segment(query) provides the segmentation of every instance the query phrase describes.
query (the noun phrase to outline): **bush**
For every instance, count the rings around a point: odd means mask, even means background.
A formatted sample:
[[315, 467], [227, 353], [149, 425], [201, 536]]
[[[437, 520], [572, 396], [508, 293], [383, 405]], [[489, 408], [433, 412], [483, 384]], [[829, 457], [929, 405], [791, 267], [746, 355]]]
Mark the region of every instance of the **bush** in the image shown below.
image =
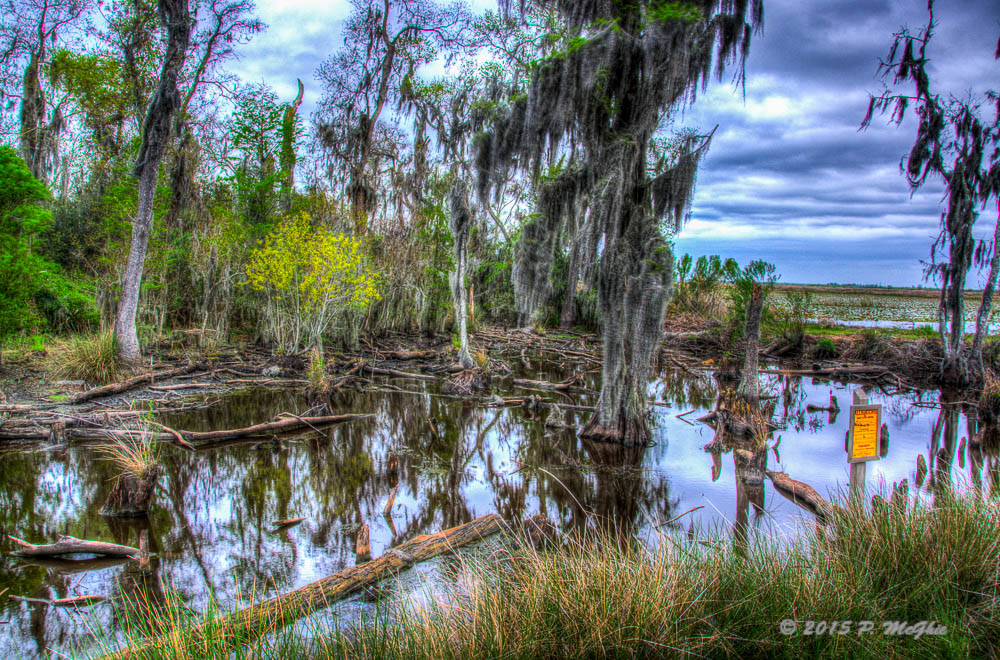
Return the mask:
[[675, 269], [675, 290], [672, 302], [675, 310], [682, 313], [688, 312], [715, 318], [723, 315], [725, 307], [725, 282], [734, 278], [739, 270], [737, 262], [732, 257], [723, 261], [719, 255], [701, 256], [694, 261], [688, 253], [676, 260]]
[[303, 213], [286, 219], [271, 232], [263, 246], [253, 252], [246, 268], [250, 287], [265, 294], [267, 310], [264, 320], [266, 336], [277, 342], [280, 350], [295, 351], [307, 342], [321, 349], [322, 335], [334, 317], [350, 309], [363, 309], [372, 301], [379, 298], [374, 275], [365, 265], [360, 240], [340, 234], [335, 234], [322, 227], [311, 228], [309, 215]]
[[9, 147], [0, 147], [0, 336], [24, 330], [37, 330], [46, 326], [58, 331], [70, 329], [81, 330], [89, 329], [98, 316], [90, 296], [66, 278], [60, 267], [39, 255], [34, 247], [40, 237], [52, 224], [52, 214], [41, 205], [51, 197], [44, 184], [33, 176], [22, 159]]
[[821, 359], [829, 359], [836, 358], [838, 354], [838, 351], [832, 339], [824, 337], [819, 339], [814, 349], [814, 357]]

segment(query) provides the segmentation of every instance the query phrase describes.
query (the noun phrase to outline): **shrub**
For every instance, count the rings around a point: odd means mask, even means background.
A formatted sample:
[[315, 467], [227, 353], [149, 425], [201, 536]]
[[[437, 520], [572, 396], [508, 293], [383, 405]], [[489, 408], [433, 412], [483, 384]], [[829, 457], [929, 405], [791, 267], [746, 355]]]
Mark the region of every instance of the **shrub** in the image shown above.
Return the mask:
[[825, 337], [819, 339], [814, 349], [814, 356], [819, 359], [831, 359], [837, 357], [838, 351], [832, 339]]
[[335, 234], [322, 227], [311, 228], [309, 215], [301, 213], [293, 217], [287, 218], [273, 230], [262, 247], [254, 251], [246, 268], [250, 288], [265, 293], [267, 311], [263, 320], [267, 337], [277, 342], [280, 350], [295, 351], [306, 342], [321, 349], [323, 333], [336, 315], [350, 309], [363, 309], [379, 297], [375, 284], [375, 275], [365, 266], [360, 240], [340, 234]]
[[732, 257], [723, 261], [719, 255], [701, 256], [694, 261], [688, 253], [675, 260], [675, 290], [672, 302], [675, 310], [681, 312], [690, 312], [705, 316], [716, 317], [723, 316], [725, 305], [725, 282], [734, 278], [739, 269], [737, 262]]
[[52, 214], [41, 205], [51, 197], [44, 184], [33, 176], [22, 159], [9, 147], [0, 147], [0, 336], [23, 330], [37, 329], [46, 326], [58, 331], [70, 329], [81, 330], [89, 329], [97, 315], [90, 296], [68, 280], [60, 267], [37, 254], [34, 245], [52, 223]]

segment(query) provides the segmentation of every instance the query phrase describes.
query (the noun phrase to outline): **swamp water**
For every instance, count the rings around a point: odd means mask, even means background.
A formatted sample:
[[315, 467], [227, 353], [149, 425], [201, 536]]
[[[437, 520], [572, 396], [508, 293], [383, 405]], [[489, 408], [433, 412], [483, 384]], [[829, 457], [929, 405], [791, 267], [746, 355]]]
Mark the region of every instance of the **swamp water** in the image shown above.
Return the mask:
[[[408, 391], [341, 391], [334, 396], [334, 412], [371, 413], [370, 418], [294, 436], [228, 444], [192, 453], [170, 446], [161, 447], [163, 470], [148, 518], [112, 519], [99, 514], [114, 477], [114, 468], [92, 447], [21, 446], [0, 452], [0, 593], [0, 653], [9, 658], [78, 652], [93, 647], [91, 631], [98, 629], [111, 644], [128, 618], [162, 606], [167, 590], [194, 612], [205, 612], [213, 596], [222, 607], [290, 590], [353, 565], [356, 533], [362, 523], [370, 524], [372, 556], [415, 535], [435, 532], [492, 512], [514, 522], [540, 512], [564, 530], [581, 529], [602, 520], [655, 543], [654, 527], [698, 506], [669, 526], [688, 537], [792, 535], [810, 516], [775, 491], [769, 480], [749, 489], [737, 478], [732, 451], [709, 453], [702, 448], [714, 438], [714, 429], [693, 421], [713, 408], [718, 391], [710, 375], [665, 370], [651, 386], [655, 446], [630, 449], [580, 440], [574, 430], [545, 428], [546, 409], [533, 413], [517, 408], [489, 408], [437, 395], [437, 384], [380, 379], [380, 384]], [[908, 477], [912, 495], [917, 456], [922, 453], [932, 470], [919, 496], [933, 498], [933, 486], [993, 490], [999, 485], [997, 454], [966, 446], [960, 455], [956, 440], [972, 430], [959, 402], [942, 411], [937, 391], [888, 395], [874, 391], [870, 400], [882, 403], [891, 438], [887, 457], [868, 465], [869, 492]], [[853, 386], [780, 375], [763, 375], [762, 392], [776, 396], [777, 451], [768, 455], [768, 470], [783, 470], [826, 496], [843, 491], [849, 474], [843, 447]], [[309, 406], [300, 393], [256, 388], [226, 395], [210, 408], [160, 418], [168, 426], [191, 431], [245, 427], [284, 412], [302, 414]], [[111, 559], [43, 560], [12, 557], [7, 534], [38, 543], [49, 543], [60, 534], [137, 546], [144, 529], [150, 540], [152, 575], [137, 573], [134, 562]], [[6, 594], [48, 599], [96, 593], [117, 599], [77, 611], [42, 604], [6, 601]], [[402, 574], [399, 585], [418, 593], [451, 559], [439, 558]], [[356, 618], [375, 608], [371, 594], [352, 597], [321, 617]], [[844, 410], [838, 415], [806, 412], [807, 403], [826, 405], [832, 390]], [[570, 374], [537, 363], [525, 375], [557, 382]], [[545, 399], [589, 406], [597, 395], [547, 393]], [[398, 492], [390, 520], [381, 515], [394, 485], [391, 456], [398, 457]], [[274, 533], [273, 520], [304, 517], [296, 527]], [[588, 413], [567, 412], [567, 421], [580, 426]]]

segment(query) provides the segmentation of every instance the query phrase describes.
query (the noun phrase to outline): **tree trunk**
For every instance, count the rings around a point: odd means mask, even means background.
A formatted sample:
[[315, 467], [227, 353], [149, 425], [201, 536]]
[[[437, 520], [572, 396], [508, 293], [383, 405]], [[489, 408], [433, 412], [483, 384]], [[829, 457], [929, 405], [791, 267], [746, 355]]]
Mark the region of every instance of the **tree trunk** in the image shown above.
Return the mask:
[[985, 375], [982, 354], [982, 345], [987, 332], [987, 327], [991, 311], [992, 301], [995, 291], [998, 274], [1000, 270], [1000, 219], [997, 220], [994, 233], [993, 250], [988, 278], [983, 290], [980, 306], [977, 312], [975, 331], [971, 354], [971, 360], [974, 371], [974, 380], [978, 383], [983, 382]]
[[755, 408], [759, 401], [758, 362], [762, 315], [764, 298], [762, 284], [754, 284], [746, 313], [746, 321], [744, 333], [746, 348], [745, 356], [741, 378], [738, 388], [738, 393], [743, 400]]
[[22, 100], [19, 118], [20, 122], [20, 152], [29, 169], [36, 178], [44, 180], [43, 170], [42, 137], [45, 102], [44, 93], [41, 87], [39, 78], [40, 60], [40, 53], [33, 50], [23, 76], [22, 95]]
[[572, 328], [576, 320], [576, 294], [581, 267], [580, 256], [582, 236], [576, 236], [573, 241], [573, 245], [571, 249], [567, 273], [567, 279], [566, 290], [560, 317], [560, 326], [563, 330]]
[[297, 113], [304, 97], [304, 86], [301, 80], [297, 80], [298, 90], [297, 96], [291, 104], [285, 107], [282, 122], [282, 139], [279, 164], [283, 172], [279, 201], [281, 210], [285, 213], [289, 213], [291, 209], [295, 180], [294, 171], [296, 165], [295, 140], [295, 125]]
[[136, 319], [145, 257], [153, 220], [153, 211], [157, 174], [157, 168], [148, 167], [142, 173], [139, 180], [137, 214], [134, 222], [131, 245], [122, 284], [122, 290], [115, 323], [115, 334], [119, 355], [124, 359], [134, 364], [140, 360], [141, 354], [137, 332]]
[[451, 278], [451, 287], [456, 318], [460, 341], [458, 360], [463, 369], [471, 369], [475, 364], [470, 354], [467, 330], [467, 302], [465, 280], [468, 257], [468, 241], [472, 223], [472, 215], [468, 200], [467, 184], [456, 176], [450, 194], [450, 228], [453, 234], [456, 269]]
[[672, 284], [673, 256], [669, 245], [661, 236], [655, 223], [637, 206], [622, 212], [636, 216], [622, 220], [627, 224], [622, 237], [610, 244], [604, 252], [598, 280], [598, 294], [603, 323], [604, 351], [602, 390], [594, 413], [581, 432], [581, 437], [622, 443], [628, 446], [648, 444], [650, 433], [646, 419], [647, 400], [646, 391], [652, 359], [662, 334], [662, 323]]
[[125, 360], [135, 363], [141, 358], [136, 326], [136, 319], [142, 274], [148, 241], [153, 221], [153, 207], [159, 166], [171, 134], [171, 118], [181, 102], [177, 84], [190, 40], [191, 22], [188, 0], [159, 0], [159, 12], [168, 32], [168, 41], [157, 89], [149, 106], [143, 128], [142, 141], [134, 172], [138, 179], [138, 202], [131, 245], [122, 287], [122, 293], [115, 324], [115, 331], [119, 354]]

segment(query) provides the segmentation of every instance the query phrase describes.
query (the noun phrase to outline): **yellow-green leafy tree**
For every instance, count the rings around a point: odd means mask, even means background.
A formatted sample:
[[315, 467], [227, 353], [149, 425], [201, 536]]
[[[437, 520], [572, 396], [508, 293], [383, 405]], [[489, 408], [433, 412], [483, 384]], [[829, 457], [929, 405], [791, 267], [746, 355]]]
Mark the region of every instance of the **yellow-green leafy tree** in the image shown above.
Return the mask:
[[263, 246], [253, 251], [247, 266], [248, 286], [266, 295], [266, 310], [263, 326], [266, 336], [277, 343], [279, 350], [296, 351], [307, 343], [322, 352], [322, 335], [329, 325], [339, 314], [350, 309], [363, 309], [380, 297], [376, 285], [377, 276], [366, 265], [360, 240], [354, 237], [334, 233], [323, 227], [314, 227], [308, 214], [300, 213], [283, 219], [270, 233]]

